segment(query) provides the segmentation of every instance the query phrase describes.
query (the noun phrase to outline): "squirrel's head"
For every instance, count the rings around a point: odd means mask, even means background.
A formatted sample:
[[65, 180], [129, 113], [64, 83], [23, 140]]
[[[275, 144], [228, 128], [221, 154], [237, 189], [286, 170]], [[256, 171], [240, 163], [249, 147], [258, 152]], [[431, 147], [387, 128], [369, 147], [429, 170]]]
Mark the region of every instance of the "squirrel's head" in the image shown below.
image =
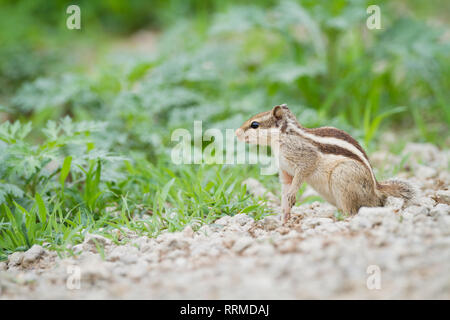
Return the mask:
[[238, 140], [253, 144], [265, 145], [270, 143], [274, 135], [278, 135], [282, 125], [289, 118], [295, 119], [295, 116], [291, 113], [286, 104], [285, 104], [275, 106], [272, 110], [260, 113], [252, 117], [244, 123], [241, 127], [237, 129], [235, 133], [238, 139]]

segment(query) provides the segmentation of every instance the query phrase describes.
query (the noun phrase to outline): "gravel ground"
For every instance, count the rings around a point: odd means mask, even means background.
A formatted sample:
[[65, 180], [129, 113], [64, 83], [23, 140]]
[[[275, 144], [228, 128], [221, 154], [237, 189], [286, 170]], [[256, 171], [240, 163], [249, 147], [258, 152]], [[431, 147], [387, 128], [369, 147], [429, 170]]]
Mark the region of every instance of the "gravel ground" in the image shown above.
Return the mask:
[[[420, 190], [420, 194], [410, 203], [404, 203], [401, 199], [389, 198], [387, 206], [380, 208], [362, 208], [356, 216], [336, 220], [334, 207], [326, 203], [316, 202], [295, 207], [291, 221], [283, 226], [278, 216], [271, 216], [256, 222], [245, 214], [224, 217], [194, 232], [190, 226], [178, 233], [164, 233], [156, 238], [139, 237], [130, 232], [131, 241], [121, 246], [113, 245], [110, 240], [98, 235], [88, 235], [83, 244], [73, 247], [79, 253], [74, 257], [60, 259], [56, 254], [36, 245], [26, 252], [17, 252], [9, 256], [8, 261], [0, 263], [0, 294], [3, 299], [21, 298], [42, 299], [56, 298], [69, 299], [120, 298], [153, 299], [243, 299], [354, 298], [364, 299], [381, 298], [401, 298], [450, 299], [450, 194], [449, 151], [440, 151], [430, 144], [407, 144], [403, 154], [411, 154], [405, 171], [398, 175], [414, 183]], [[381, 151], [370, 157], [375, 168], [386, 163], [393, 165], [400, 163], [400, 157]], [[247, 180], [249, 187], [254, 194], [264, 193], [265, 189], [255, 180]], [[97, 251], [95, 242], [104, 245], [104, 261]], [[265, 194], [270, 199], [275, 196]]]

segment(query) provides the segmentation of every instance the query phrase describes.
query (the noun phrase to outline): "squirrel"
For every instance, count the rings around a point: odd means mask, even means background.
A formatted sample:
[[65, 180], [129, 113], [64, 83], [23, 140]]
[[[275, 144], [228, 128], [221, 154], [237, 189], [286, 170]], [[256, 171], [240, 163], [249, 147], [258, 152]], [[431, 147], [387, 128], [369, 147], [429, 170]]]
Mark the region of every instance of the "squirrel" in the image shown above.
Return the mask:
[[307, 183], [314, 189], [326, 200], [342, 212], [353, 215], [363, 206], [368, 207], [383, 206], [388, 196], [399, 197], [407, 201], [412, 199], [416, 192], [414, 187], [408, 182], [398, 179], [392, 179], [382, 182], [377, 181], [366, 153], [357, 141], [347, 133], [342, 130], [332, 127], [306, 128], [301, 125], [286, 104], [275, 106], [272, 110], [260, 113], [247, 120], [235, 133], [238, 140], [253, 144], [264, 145], [270, 145], [279, 162], [279, 176], [282, 187], [282, 207], [284, 222], [289, 221], [291, 210], [296, 201], [296, 195], [303, 182]]

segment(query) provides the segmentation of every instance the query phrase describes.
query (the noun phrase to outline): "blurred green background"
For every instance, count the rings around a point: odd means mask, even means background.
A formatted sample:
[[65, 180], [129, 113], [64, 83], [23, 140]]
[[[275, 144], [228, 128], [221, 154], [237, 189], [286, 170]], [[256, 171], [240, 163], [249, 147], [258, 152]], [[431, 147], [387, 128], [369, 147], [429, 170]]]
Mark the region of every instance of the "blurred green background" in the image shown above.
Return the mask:
[[[218, 1], [183, 0], [155, 1], [0, 1], [0, 258], [15, 250], [24, 250], [34, 243], [49, 242], [55, 249], [81, 241], [86, 231], [125, 226], [153, 236], [163, 229], [178, 230], [187, 224], [210, 222], [224, 214], [249, 213], [257, 219], [269, 213], [264, 205], [246, 194], [240, 182], [248, 176], [256, 177], [276, 191], [276, 177], [259, 177], [257, 166], [176, 166], [170, 161], [171, 133], [176, 127], [192, 130], [193, 120], [202, 120], [204, 128], [236, 128], [249, 116], [286, 102], [304, 126], [336, 126], [353, 134], [370, 153], [384, 144], [383, 133], [394, 133], [397, 141], [389, 149], [398, 153], [407, 141], [431, 142], [444, 149], [449, 147], [450, 106], [449, 1], [370, 1], [357, 0], [317, 1]], [[366, 8], [373, 3], [381, 7], [381, 30], [368, 30]], [[68, 30], [66, 9], [71, 3], [81, 7], [81, 30]]]

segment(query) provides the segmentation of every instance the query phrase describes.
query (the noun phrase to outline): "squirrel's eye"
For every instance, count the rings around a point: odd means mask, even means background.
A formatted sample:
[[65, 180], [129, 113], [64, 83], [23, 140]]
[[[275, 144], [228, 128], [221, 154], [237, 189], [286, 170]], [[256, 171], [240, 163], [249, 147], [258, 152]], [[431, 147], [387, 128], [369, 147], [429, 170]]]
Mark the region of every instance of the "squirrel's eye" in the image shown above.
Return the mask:
[[259, 127], [259, 123], [255, 121], [254, 120], [251, 124], [251, 128], [255, 129]]

